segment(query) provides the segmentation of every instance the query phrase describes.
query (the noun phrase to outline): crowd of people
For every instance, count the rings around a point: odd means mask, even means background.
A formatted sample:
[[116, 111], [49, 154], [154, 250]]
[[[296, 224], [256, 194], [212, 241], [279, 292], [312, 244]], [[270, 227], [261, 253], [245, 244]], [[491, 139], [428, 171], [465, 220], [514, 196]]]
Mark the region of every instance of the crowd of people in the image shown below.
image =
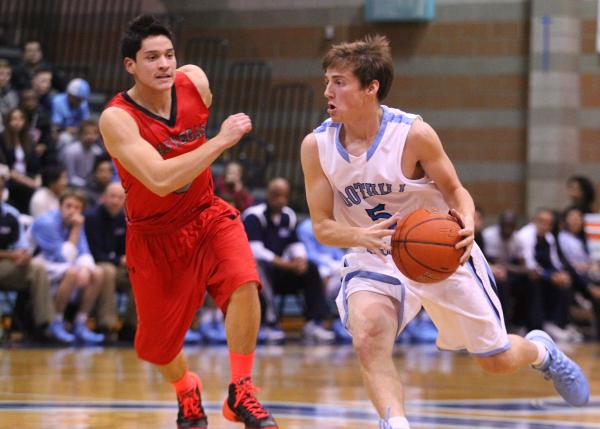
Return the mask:
[[[3, 197], [0, 234], [0, 290], [17, 291], [27, 298], [29, 314], [23, 314], [34, 338], [69, 343], [98, 344], [116, 338], [132, 341], [136, 328], [136, 311], [128, 276], [125, 254], [126, 221], [123, 209], [125, 195], [87, 103], [92, 88], [80, 77], [65, 83], [60, 72], [44, 59], [39, 41], [25, 43], [21, 62], [14, 64], [0, 57], [0, 190]], [[497, 223], [483, 228], [483, 212], [477, 225], [476, 239], [491, 265], [509, 329], [521, 332], [542, 328], [561, 341], [582, 341], [585, 335], [600, 336], [600, 264], [592, 260], [583, 230], [583, 215], [596, 211], [594, 185], [585, 177], [573, 176], [566, 182], [570, 201], [562, 211], [539, 207], [531, 221], [519, 229], [519, 216], [510, 209], [500, 214]], [[287, 335], [281, 328], [282, 296], [297, 295], [305, 318], [302, 337], [315, 342], [351, 341], [336, 315], [334, 301], [340, 286], [342, 250], [320, 244], [315, 238], [310, 220], [288, 208], [291, 187], [283, 177], [269, 181], [265, 201], [255, 201], [252, 192], [243, 185], [243, 167], [234, 161], [226, 165], [223, 174], [216, 178], [214, 192], [240, 211], [260, 275], [262, 319], [259, 341], [284, 341]], [[186, 335], [186, 342], [226, 343], [223, 314], [209, 300]], [[405, 330], [399, 341], [435, 341], [436, 329], [424, 312]]]
[[[2, 228], [0, 290], [17, 291], [26, 303], [15, 316], [34, 338], [69, 343], [99, 344], [114, 336], [119, 328], [131, 339], [135, 329], [135, 308], [128, 282], [125, 261], [125, 217], [123, 212], [125, 193], [116, 176], [114, 166], [101, 140], [98, 125], [90, 111], [87, 101], [91, 93], [90, 84], [79, 77], [65, 83], [61, 73], [46, 61], [39, 40], [25, 43], [21, 60], [15, 64], [0, 57], [0, 184], [2, 199]], [[129, 297], [124, 316], [118, 319], [116, 290]], [[88, 319], [93, 315], [95, 323], [91, 324]]]

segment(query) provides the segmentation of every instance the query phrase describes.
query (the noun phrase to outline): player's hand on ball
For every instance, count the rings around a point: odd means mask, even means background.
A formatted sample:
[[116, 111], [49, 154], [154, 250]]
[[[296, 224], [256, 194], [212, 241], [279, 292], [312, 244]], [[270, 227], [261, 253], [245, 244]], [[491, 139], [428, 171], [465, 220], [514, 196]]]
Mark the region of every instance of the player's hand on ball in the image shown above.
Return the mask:
[[450, 209], [450, 215], [455, 218], [461, 227], [462, 228], [459, 232], [459, 235], [464, 238], [456, 244], [455, 248], [458, 249], [464, 248], [464, 252], [460, 260], [461, 265], [465, 263], [470, 257], [470, 256], [474, 241], [474, 223], [472, 218], [462, 215], [454, 209]]
[[391, 251], [391, 242], [390, 238], [394, 232], [394, 230], [389, 228], [398, 221], [400, 217], [398, 213], [396, 213], [390, 218], [378, 221], [373, 225], [367, 228], [363, 228], [361, 236], [359, 239], [360, 245], [368, 249], [381, 256], [384, 256], [383, 251], [387, 252]]
[[252, 122], [250, 117], [243, 113], [238, 113], [228, 117], [222, 124], [219, 135], [225, 142], [226, 148], [233, 146], [246, 134], [252, 130]]

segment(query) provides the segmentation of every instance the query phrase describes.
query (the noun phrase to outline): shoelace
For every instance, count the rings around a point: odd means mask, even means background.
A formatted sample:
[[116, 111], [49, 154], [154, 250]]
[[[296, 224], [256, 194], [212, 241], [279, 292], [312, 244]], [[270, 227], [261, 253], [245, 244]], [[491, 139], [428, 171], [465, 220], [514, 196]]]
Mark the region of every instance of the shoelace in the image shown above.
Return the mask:
[[183, 408], [183, 413], [186, 418], [198, 418], [203, 417], [201, 410], [200, 401], [196, 394], [196, 386], [194, 389], [181, 395], [179, 400]]
[[255, 397], [254, 392], [260, 391], [260, 389], [254, 386], [249, 378], [248, 378], [236, 383], [236, 399], [234, 405], [234, 409], [241, 403], [255, 418], [259, 419], [268, 417], [269, 415]]
[[572, 382], [575, 380], [575, 376], [572, 371], [569, 367], [568, 363], [562, 356], [558, 355], [550, 364], [548, 368], [544, 373], [544, 378], [548, 380], [552, 378], [552, 373], [558, 378], [560, 382]]

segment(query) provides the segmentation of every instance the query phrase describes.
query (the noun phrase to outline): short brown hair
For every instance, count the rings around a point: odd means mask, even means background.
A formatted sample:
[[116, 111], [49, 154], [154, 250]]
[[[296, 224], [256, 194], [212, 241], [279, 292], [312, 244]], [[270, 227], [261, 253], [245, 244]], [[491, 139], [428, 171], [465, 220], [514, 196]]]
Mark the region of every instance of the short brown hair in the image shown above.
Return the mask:
[[86, 194], [81, 189], [73, 188], [66, 188], [61, 194], [59, 198], [59, 203], [62, 207], [63, 202], [68, 198], [74, 198], [78, 200], [82, 203], [82, 209], [84, 209], [86, 205], [87, 201]]
[[0, 68], [8, 68], [12, 70], [12, 67], [10, 63], [7, 59], [1, 58], [0, 59]]
[[355, 42], [345, 42], [332, 46], [323, 59], [322, 66], [325, 71], [331, 67], [351, 67], [353, 73], [359, 80], [362, 88], [366, 87], [374, 80], [379, 81], [379, 88], [377, 97], [380, 102], [385, 99], [391, 87], [393, 79], [393, 63], [389, 41], [386, 36], [376, 35], [367, 35], [364, 39], [353, 41]]

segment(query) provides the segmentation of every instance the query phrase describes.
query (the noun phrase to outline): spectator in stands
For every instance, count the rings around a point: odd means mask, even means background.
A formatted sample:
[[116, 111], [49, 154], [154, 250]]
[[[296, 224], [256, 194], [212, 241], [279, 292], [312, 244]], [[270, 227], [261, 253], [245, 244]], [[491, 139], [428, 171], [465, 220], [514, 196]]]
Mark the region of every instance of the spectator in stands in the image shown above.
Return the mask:
[[586, 176], [571, 176], [567, 181], [567, 190], [569, 201], [569, 207], [578, 207], [584, 214], [589, 213], [593, 213], [597, 210], [595, 205], [596, 193], [593, 183]]
[[52, 123], [57, 139], [57, 143], [58, 151], [61, 152], [64, 147], [75, 139], [82, 122], [89, 119], [90, 114], [87, 100], [90, 94], [90, 87], [87, 81], [77, 77], [69, 82], [66, 92], [54, 96], [52, 100]]
[[[326, 294], [326, 298], [328, 302], [334, 302], [341, 285], [341, 272], [343, 265], [342, 259], [345, 253], [342, 249], [335, 247], [323, 245], [315, 237], [312, 224], [311, 219], [307, 218], [298, 226], [297, 231], [298, 238], [304, 245], [307, 251], [307, 256], [310, 261], [317, 265], [322, 280], [325, 286]], [[351, 341], [351, 337], [347, 331], [343, 326], [340, 319], [336, 318], [333, 322], [332, 329], [338, 339], [345, 341]]]
[[529, 289], [529, 283], [521, 243], [516, 236], [518, 218], [515, 212], [508, 210], [500, 214], [497, 224], [489, 226], [482, 231], [482, 236], [484, 245], [482, 249], [489, 263], [495, 279], [507, 325], [529, 326], [536, 325], [541, 326], [542, 322], [528, 323], [527, 315], [529, 307], [533, 300], [537, 299], [539, 301], [531, 306], [541, 308], [541, 296], [533, 294]]
[[96, 302], [103, 285], [103, 274], [101, 269], [97, 267], [90, 252], [85, 232], [83, 228], [84, 220], [82, 213], [86, 200], [83, 191], [68, 189], [61, 196], [59, 201], [60, 205], [58, 210], [48, 212], [35, 219], [31, 227], [31, 235], [41, 252], [41, 258], [45, 261], [48, 272], [52, 281], [58, 283], [55, 299], [55, 305], [57, 313], [54, 323], [62, 325], [65, 310], [76, 289], [81, 289], [81, 298], [75, 320], [73, 331], [74, 335], [70, 334], [69, 342], [74, 342], [76, 338], [85, 343], [97, 344], [104, 341], [104, 335], [93, 332], [87, 326], [87, 319]]
[[[561, 263], [555, 239], [551, 232], [555, 220], [553, 210], [541, 208], [536, 211], [533, 221], [519, 230], [516, 236], [522, 245], [523, 255], [531, 283], [532, 299], [529, 308], [530, 328], [540, 328], [539, 323], [543, 322], [543, 329], [557, 340], [568, 341], [572, 338], [571, 334], [566, 330], [569, 307], [572, 300], [572, 279]], [[537, 308], [537, 303], [541, 300], [537, 297], [542, 296], [543, 308]]]
[[127, 293], [128, 303], [123, 323], [124, 330], [131, 339], [136, 327], [136, 318], [135, 305], [127, 270], [125, 252], [125, 244], [126, 224], [124, 212], [125, 191], [119, 182], [113, 182], [105, 188], [101, 198], [101, 204], [85, 213], [85, 229], [91, 252], [98, 266], [104, 271], [104, 284], [98, 304], [97, 318], [99, 328], [106, 332], [116, 331], [117, 325], [117, 306], [115, 292]]
[[[64, 330], [51, 323], [55, 312], [51, 296], [51, 284], [42, 261], [31, 259], [31, 250], [26, 239], [24, 230], [19, 221], [20, 213], [14, 208], [0, 199], [0, 290], [9, 291], [27, 291], [30, 299], [35, 335], [41, 338], [48, 335], [60, 341], [64, 340]], [[9, 176], [9, 168], [5, 165], [0, 165], [0, 195], [4, 189], [5, 183]]]
[[[52, 70], [52, 66], [44, 60], [42, 48], [39, 41], [32, 40], [26, 42], [23, 47], [23, 53], [21, 63], [15, 67], [12, 80], [14, 87], [18, 90], [26, 89], [31, 87], [31, 81], [36, 71], [43, 68]], [[59, 91], [64, 91], [64, 82], [59, 73], [53, 72], [52, 86]]]
[[245, 187], [242, 180], [243, 172], [243, 167], [238, 162], [229, 162], [225, 168], [224, 175], [216, 180], [215, 187], [215, 192], [216, 194], [242, 212], [253, 204], [253, 198], [249, 191]]
[[274, 329], [276, 315], [272, 298], [273, 292], [280, 294], [302, 292], [306, 303], [305, 322], [303, 332], [306, 339], [319, 341], [332, 341], [335, 337], [334, 333], [322, 327], [321, 322], [328, 317], [329, 313], [324, 287], [316, 264], [308, 260], [305, 247], [298, 239], [296, 230], [297, 222], [296, 213], [287, 206], [290, 191], [288, 181], [282, 178], [275, 178], [269, 182], [267, 189], [267, 202], [250, 207], [243, 214], [244, 225], [255, 257], [257, 261], [263, 289], [262, 296], [265, 306], [265, 323]]
[[113, 182], [115, 175], [114, 165], [111, 159], [108, 155], [101, 155], [95, 159], [94, 164], [92, 177], [86, 186], [86, 191], [89, 207], [95, 206], [99, 204], [100, 198], [109, 184]]
[[582, 298], [592, 304], [594, 310], [596, 323], [596, 334], [600, 339], [600, 262], [592, 260], [590, 255], [584, 230], [584, 213], [577, 207], [570, 207], [563, 214], [563, 226], [558, 235], [559, 246], [566, 261], [572, 271], [572, 275], [574, 279], [574, 285], [576, 292], [580, 293]]
[[41, 179], [42, 181], [42, 186], [36, 190], [31, 199], [30, 204], [29, 213], [32, 217], [36, 218], [49, 211], [55, 210], [59, 209], [59, 198], [66, 189], [68, 184], [68, 179], [66, 171], [64, 167], [60, 165], [51, 165], [42, 169]]
[[41, 184], [39, 160], [36, 154], [27, 119], [23, 110], [16, 108], [9, 112], [5, 119], [5, 130], [0, 135], [0, 162], [9, 166], [10, 170], [10, 178], [7, 185], [9, 192], [9, 203], [23, 213], [28, 213], [30, 200], [33, 193]]
[[38, 97], [32, 89], [27, 89], [22, 91], [20, 96], [21, 102], [19, 107], [25, 114], [27, 122], [30, 124], [30, 132], [34, 144], [36, 154], [40, 161], [41, 167], [57, 163], [57, 157], [56, 148], [53, 140], [50, 119], [50, 113], [40, 106], [38, 101]]
[[12, 88], [11, 83], [12, 66], [6, 59], [0, 58], [0, 117], [5, 116], [10, 111], [17, 107], [19, 103], [18, 93]]
[[34, 91], [38, 98], [40, 106], [50, 115], [52, 112], [52, 100], [56, 93], [51, 86], [52, 82], [52, 71], [48, 68], [41, 68], [35, 72], [32, 78], [31, 85], [31, 89]]
[[79, 139], [69, 144], [65, 147], [60, 155], [63, 163], [66, 167], [70, 185], [75, 187], [84, 188], [91, 180], [93, 173], [96, 158], [104, 154], [103, 148], [99, 145], [100, 135], [97, 123], [91, 120], [86, 120], [81, 123], [79, 130]]

